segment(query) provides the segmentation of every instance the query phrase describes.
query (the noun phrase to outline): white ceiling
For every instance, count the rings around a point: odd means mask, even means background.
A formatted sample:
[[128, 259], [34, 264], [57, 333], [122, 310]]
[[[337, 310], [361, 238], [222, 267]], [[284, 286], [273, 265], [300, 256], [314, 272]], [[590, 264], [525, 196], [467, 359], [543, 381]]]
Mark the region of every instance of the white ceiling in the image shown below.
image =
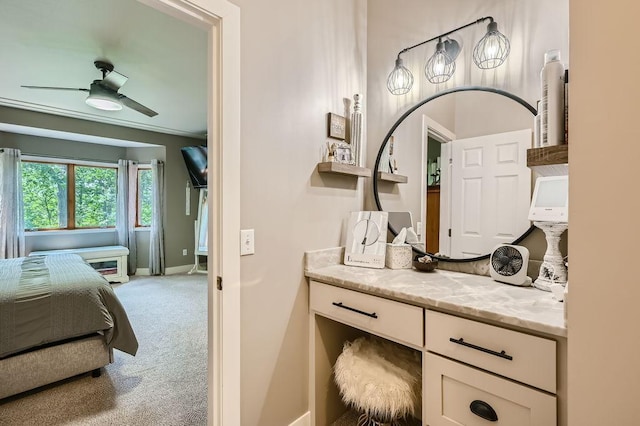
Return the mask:
[[[207, 126], [206, 114], [207, 100], [207, 33], [201, 30], [133, 0], [0, 0], [0, 105], [15, 107], [165, 133], [204, 138]], [[98, 59], [107, 60], [115, 65], [115, 70], [129, 78], [119, 92], [159, 113], [156, 117], [148, 117], [127, 107], [115, 112], [97, 110], [85, 104], [86, 92], [30, 89], [19, 87], [25, 85], [89, 88], [91, 81], [103, 78], [92, 62]]]

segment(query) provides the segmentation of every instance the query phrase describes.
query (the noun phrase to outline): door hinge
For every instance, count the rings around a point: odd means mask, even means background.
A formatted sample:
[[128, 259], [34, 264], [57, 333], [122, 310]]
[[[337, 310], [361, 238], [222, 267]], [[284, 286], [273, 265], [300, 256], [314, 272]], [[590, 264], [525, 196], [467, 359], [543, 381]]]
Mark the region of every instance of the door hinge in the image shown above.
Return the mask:
[[448, 230], [448, 237], [451, 237], [452, 233], [452, 231], [450, 227]]
[[222, 278], [221, 276], [217, 276], [217, 281], [216, 279], [217, 286], [217, 290], [222, 290]]
[[449, 164], [452, 164], [453, 161], [452, 158], [449, 158], [448, 161]]

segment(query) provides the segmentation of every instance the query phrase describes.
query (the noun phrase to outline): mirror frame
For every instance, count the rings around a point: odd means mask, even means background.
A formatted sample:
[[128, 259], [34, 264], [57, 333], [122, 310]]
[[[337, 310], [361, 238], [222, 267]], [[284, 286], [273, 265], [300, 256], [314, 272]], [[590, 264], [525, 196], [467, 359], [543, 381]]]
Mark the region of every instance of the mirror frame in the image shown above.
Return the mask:
[[[380, 211], [385, 211], [381, 205], [378, 190], [378, 178], [379, 164], [385, 148], [389, 140], [399, 125], [411, 114], [416, 110], [429, 102], [448, 94], [462, 92], [472, 91], [489, 92], [504, 96], [515, 101], [527, 109], [535, 116], [537, 112], [536, 108], [523, 99], [509, 92], [496, 88], [481, 86], [464, 86], [445, 90], [426, 98], [413, 106], [400, 117], [392, 126], [386, 135], [377, 154], [373, 172], [373, 192], [376, 208]], [[440, 260], [448, 262], [469, 262], [488, 259], [490, 254], [469, 258], [453, 258], [436, 256], [412, 246], [413, 253], [420, 255], [428, 255]], [[536, 228], [532, 223], [531, 226], [519, 237], [510, 244], [518, 244], [528, 236]], [[388, 223], [388, 229], [395, 238], [398, 232], [393, 227], [391, 223]]]

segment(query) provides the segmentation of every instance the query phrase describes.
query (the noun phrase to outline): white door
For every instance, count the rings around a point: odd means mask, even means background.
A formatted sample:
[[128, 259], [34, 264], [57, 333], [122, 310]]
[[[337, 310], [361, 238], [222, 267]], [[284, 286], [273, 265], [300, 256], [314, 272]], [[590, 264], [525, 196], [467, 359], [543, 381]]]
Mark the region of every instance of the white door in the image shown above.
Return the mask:
[[531, 145], [531, 129], [457, 140], [451, 143], [452, 160], [451, 165], [451, 249], [450, 258], [467, 258], [479, 256], [489, 253], [498, 243], [510, 243], [522, 234], [531, 225], [527, 219], [531, 192], [531, 172], [526, 166], [526, 151]]

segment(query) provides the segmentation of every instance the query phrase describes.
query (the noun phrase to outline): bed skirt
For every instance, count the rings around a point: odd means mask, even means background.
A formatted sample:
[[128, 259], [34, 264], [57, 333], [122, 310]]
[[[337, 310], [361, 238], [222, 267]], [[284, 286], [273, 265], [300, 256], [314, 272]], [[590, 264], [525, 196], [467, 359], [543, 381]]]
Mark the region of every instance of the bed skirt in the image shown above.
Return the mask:
[[0, 399], [8, 397], [29, 390], [100, 368], [112, 362], [112, 352], [104, 342], [104, 336], [95, 334], [86, 338], [78, 339], [11, 356], [0, 360]]

